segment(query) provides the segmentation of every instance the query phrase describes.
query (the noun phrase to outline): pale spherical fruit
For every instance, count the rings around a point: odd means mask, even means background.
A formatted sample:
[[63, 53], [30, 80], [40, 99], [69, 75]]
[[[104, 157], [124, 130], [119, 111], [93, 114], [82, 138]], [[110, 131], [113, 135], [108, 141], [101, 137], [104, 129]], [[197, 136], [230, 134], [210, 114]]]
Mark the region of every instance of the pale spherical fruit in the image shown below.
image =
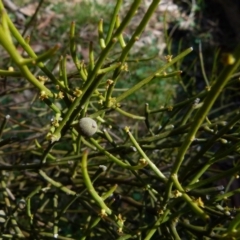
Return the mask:
[[79, 123], [79, 127], [80, 133], [86, 137], [90, 137], [95, 134], [98, 128], [97, 125], [96, 121], [95, 121], [92, 119], [88, 117], [83, 117], [85, 118], [80, 119]]

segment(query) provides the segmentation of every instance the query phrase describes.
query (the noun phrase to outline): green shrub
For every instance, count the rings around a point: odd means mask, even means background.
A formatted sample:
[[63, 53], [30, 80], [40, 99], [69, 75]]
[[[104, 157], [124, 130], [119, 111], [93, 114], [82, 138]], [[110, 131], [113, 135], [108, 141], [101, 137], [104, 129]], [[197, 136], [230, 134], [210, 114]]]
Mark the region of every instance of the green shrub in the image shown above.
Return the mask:
[[[240, 188], [232, 189], [232, 185], [236, 180], [240, 169], [239, 160], [239, 123], [240, 115], [237, 105], [222, 99], [238, 81], [236, 72], [240, 61], [240, 46], [233, 53], [225, 54], [223, 71], [206, 83], [206, 88], [176, 103], [153, 96], [154, 90], [149, 89], [151, 81], [179, 80], [189, 94], [191, 86], [182, 81], [178, 67], [184, 57], [192, 51], [191, 46], [176, 56], [166, 55], [166, 61], [153, 71], [148, 66], [149, 62], [134, 59], [146, 65], [146, 72], [137, 69], [137, 79], [129, 85], [126, 73], [140, 65], [129, 67], [133, 61], [129, 54], [161, 0], [152, 2], [129, 40], [124, 39], [123, 32], [141, 4], [140, 0], [133, 1], [129, 10], [121, 21], [118, 16], [122, 1], [118, 0], [106, 31], [101, 20], [98, 26], [100, 52], [94, 50], [93, 42], [89, 42], [89, 59], [88, 64], [79, 59], [75, 40], [75, 23], [72, 22], [69, 33], [69, 53], [77, 71], [76, 73], [68, 73], [66, 68], [67, 54], [59, 58], [59, 71], [58, 76], [48, 68], [58, 45], [38, 56], [31, 47], [29, 38], [24, 39], [13, 24], [0, 1], [0, 43], [11, 59], [12, 65], [8, 70], [0, 69], [0, 74], [4, 89], [1, 95], [2, 105], [5, 115], [1, 114], [2, 120], [0, 131], [0, 159], [1, 181], [0, 204], [1, 238], [6, 239], [26, 238], [31, 239], [146, 239], [238, 239], [240, 235], [240, 214], [236, 204], [230, 202], [238, 193]], [[25, 51], [24, 56], [17, 51], [16, 44], [20, 45]], [[228, 159], [227, 169], [223, 169], [222, 163]], [[153, 103], [147, 104], [145, 100], [154, 99]], [[35, 68], [40, 70], [42, 74], [35, 74]], [[138, 101], [134, 103], [132, 96], [138, 97]]]

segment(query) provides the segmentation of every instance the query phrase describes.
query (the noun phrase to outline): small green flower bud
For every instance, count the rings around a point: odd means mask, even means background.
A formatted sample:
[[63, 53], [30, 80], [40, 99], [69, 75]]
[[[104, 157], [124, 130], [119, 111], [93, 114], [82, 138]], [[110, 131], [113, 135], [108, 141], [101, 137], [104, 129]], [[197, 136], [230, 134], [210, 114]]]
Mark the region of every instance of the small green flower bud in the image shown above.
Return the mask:
[[96, 133], [97, 129], [98, 129], [97, 124], [94, 120], [88, 117], [83, 117], [85, 118], [80, 119], [79, 124], [79, 130], [82, 135], [86, 137], [90, 137]]

